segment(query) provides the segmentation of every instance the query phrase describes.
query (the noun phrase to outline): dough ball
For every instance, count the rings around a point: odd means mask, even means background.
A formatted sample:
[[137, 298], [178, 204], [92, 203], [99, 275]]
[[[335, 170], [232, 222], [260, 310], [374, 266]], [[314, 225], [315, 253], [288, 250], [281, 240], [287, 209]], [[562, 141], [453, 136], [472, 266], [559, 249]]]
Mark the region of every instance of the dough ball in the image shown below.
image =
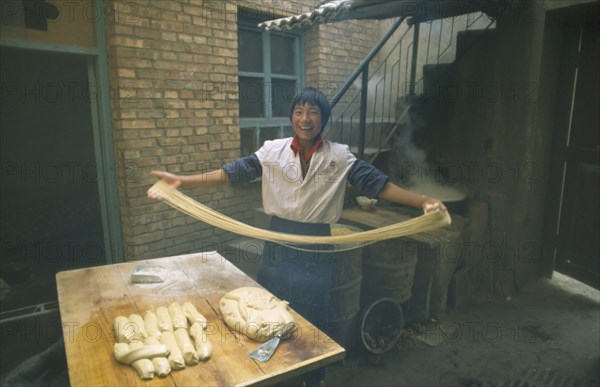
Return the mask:
[[286, 336], [296, 330], [296, 324], [289, 310], [287, 301], [281, 301], [265, 289], [257, 287], [242, 287], [234, 290], [222, 297], [219, 304], [221, 313], [225, 322], [230, 328], [239, 332], [256, 341], [265, 341], [277, 335]]

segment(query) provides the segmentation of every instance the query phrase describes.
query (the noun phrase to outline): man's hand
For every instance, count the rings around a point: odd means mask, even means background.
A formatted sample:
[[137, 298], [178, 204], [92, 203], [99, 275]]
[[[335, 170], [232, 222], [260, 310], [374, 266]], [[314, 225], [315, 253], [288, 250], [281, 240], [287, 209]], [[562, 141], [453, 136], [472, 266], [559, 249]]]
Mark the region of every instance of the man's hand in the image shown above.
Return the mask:
[[447, 211], [447, 209], [443, 203], [443, 202], [437, 199], [432, 198], [428, 198], [423, 202], [422, 206], [424, 213], [426, 213], [437, 210], [439, 209], [443, 211]]
[[[177, 175], [168, 172], [162, 171], [152, 171], [150, 174], [159, 178], [174, 188], [178, 189], [182, 184], [181, 177]], [[158, 192], [154, 191], [152, 187], [146, 192], [149, 199], [156, 200], [162, 200], [162, 198]]]

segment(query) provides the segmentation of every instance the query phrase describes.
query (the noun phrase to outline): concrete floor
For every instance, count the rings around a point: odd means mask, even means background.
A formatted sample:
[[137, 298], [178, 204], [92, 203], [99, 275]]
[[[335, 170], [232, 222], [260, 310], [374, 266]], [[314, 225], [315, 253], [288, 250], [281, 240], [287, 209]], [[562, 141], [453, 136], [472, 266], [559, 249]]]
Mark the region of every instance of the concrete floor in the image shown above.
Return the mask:
[[[493, 295], [473, 296], [462, 308], [447, 311], [444, 320], [426, 327], [407, 327], [395, 348], [380, 356], [373, 355], [359, 348], [349, 352], [343, 364], [329, 367], [325, 385], [330, 386], [572, 386], [600, 386], [600, 292], [556, 272], [552, 279], [541, 279], [529, 285], [510, 298]], [[419, 328], [426, 342], [440, 343], [436, 346], [431, 346], [416, 338]], [[444, 336], [441, 326], [453, 333]]]

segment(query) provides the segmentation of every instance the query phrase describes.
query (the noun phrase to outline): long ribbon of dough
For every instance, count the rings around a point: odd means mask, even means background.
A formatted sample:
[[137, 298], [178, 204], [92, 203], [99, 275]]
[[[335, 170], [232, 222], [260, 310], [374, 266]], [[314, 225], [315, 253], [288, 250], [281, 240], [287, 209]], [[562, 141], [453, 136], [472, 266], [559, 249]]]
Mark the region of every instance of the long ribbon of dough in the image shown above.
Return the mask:
[[447, 211], [435, 210], [405, 221], [371, 230], [336, 236], [309, 236], [284, 233], [266, 230], [251, 226], [226, 216], [192, 199], [163, 181], [159, 180], [150, 188], [161, 196], [166, 204], [188, 215], [213, 226], [241, 235], [277, 243], [324, 244], [340, 244], [381, 241], [433, 230], [451, 224], [451, 218]]

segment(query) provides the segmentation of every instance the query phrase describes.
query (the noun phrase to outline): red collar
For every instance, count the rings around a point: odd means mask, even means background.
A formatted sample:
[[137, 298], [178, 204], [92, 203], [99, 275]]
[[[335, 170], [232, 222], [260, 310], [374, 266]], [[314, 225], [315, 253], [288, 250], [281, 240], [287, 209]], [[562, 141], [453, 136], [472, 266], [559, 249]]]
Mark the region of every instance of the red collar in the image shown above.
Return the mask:
[[[316, 150], [320, 149], [320, 148], [323, 144], [323, 140], [321, 136], [319, 135], [314, 141], [312, 146], [310, 148], [305, 159], [305, 162], [309, 162], [312, 156]], [[295, 155], [302, 150], [302, 147], [297, 136], [294, 136], [290, 147], [294, 152]]]

